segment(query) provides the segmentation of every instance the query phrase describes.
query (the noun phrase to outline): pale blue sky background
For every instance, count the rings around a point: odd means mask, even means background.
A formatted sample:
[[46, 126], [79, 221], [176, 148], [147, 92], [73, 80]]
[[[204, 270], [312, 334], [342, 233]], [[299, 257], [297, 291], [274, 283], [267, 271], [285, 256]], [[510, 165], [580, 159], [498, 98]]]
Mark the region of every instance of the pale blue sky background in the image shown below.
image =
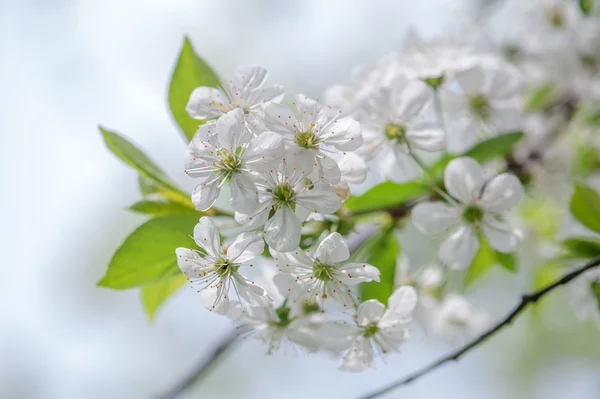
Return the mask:
[[[184, 34], [189, 34], [197, 50], [226, 78], [239, 64], [260, 63], [270, 70], [270, 82], [286, 85], [289, 93], [321, 94], [325, 87], [347, 77], [353, 65], [382, 55], [400, 45], [405, 30], [411, 25], [426, 34], [456, 31], [473, 9], [471, 1], [440, 0], [408, 1], [195, 1], [189, 0], [141, 1], [0, 0], [0, 168], [3, 186], [0, 235], [4, 256], [0, 269], [0, 398], [149, 398], [168, 387], [190, 368], [229, 328], [227, 321], [203, 310], [193, 292], [184, 289], [166, 305], [153, 326], [148, 326], [135, 291], [116, 292], [95, 287], [117, 245], [144, 219], [123, 210], [139, 198], [135, 175], [106, 150], [95, 127], [99, 123], [122, 132], [141, 147], [186, 188], [194, 184], [181, 173], [184, 144], [166, 109], [166, 87], [171, 69]], [[451, 347], [417, 333], [399, 356], [390, 357], [387, 365], [379, 363], [376, 370], [358, 375], [338, 373], [336, 361], [326, 356], [264, 356], [265, 347], [252, 341], [244, 344], [187, 396], [191, 398], [351, 398], [429, 362]], [[528, 348], [536, 347], [521, 324], [460, 362], [446, 367], [409, 388], [390, 394], [389, 398], [588, 398], [600, 396], [598, 361], [569, 355], [543, 362], [542, 372], [525, 383], [519, 380]], [[495, 314], [502, 315], [524, 287], [521, 281], [501, 275], [499, 284], [475, 292], [480, 304], [491, 304]], [[553, 329], [567, 330], [569, 322], [559, 319]]]

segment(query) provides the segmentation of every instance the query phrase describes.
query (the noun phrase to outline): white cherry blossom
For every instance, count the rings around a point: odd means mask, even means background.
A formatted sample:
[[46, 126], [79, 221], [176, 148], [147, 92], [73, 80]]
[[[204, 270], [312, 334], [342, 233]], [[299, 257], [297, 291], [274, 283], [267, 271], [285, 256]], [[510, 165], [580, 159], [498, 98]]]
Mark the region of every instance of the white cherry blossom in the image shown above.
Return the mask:
[[244, 327], [250, 327], [251, 331], [244, 335], [256, 337], [268, 344], [268, 355], [281, 349], [293, 351], [297, 350], [299, 346], [309, 351], [316, 351], [319, 346], [319, 338], [317, 334], [324, 321], [323, 315], [318, 312], [318, 307], [314, 308], [307, 306], [297, 306], [288, 300], [289, 294], [296, 285], [291, 277], [279, 274], [273, 277], [272, 281], [283, 300], [277, 303], [272, 302], [265, 306], [255, 306], [247, 308], [245, 312], [236, 312], [236, 321]]
[[384, 355], [398, 350], [399, 346], [409, 338], [410, 333], [406, 325], [410, 321], [417, 302], [417, 295], [415, 289], [409, 286], [401, 286], [390, 297], [388, 301], [388, 308], [380, 302], [374, 299], [365, 301], [358, 307], [355, 323], [337, 322], [331, 322], [324, 325], [320, 332], [324, 340], [323, 348], [342, 352], [349, 347], [343, 356], [341, 368], [347, 371], [357, 372], [366, 370], [371, 367], [376, 355]]
[[413, 180], [421, 176], [421, 168], [412, 155], [414, 150], [437, 151], [443, 149], [445, 143], [443, 131], [439, 128], [432, 106], [433, 94], [431, 88], [419, 80], [400, 79], [395, 81], [393, 87], [382, 89], [368, 101], [366, 114], [361, 120], [365, 144], [361, 150], [366, 154], [367, 158], [374, 162], [374, 168], [385, 178], [397, 182], [405, 182]]
[[215, 118], [225, 114], [235, 109], [241, 109], [245, 115], [255, 118], [261, 116], [261, 107], [268, 102], [278, 102], [283, 99], [285, 92], [284, 88], [278, 85], [263, 87], [267, 77], [267, 70], [260, 66], [249, 66], [240, 66], [235, 72], [231, 80], [221, 82], [220, 88], [206, 87], [198, 87], [192, 92], [185, 111], [193, 118], [203, 120]]
[[247, 229], [257, 229], [264, 225], [264, 236], [267, 243], [272, 249], [283, 252], [293, 250], [298, 247], [300, 240], [302, 223], [311, 212], [328, 213], [333, 213], [341, 206], [341, 200], [336, 194], [335, 187], [323, 180], [314, 182], [309, 178], [316, 164], [313, 154], [306, 150], [300, 151], [288, 151], [278, 167], [263, 174], [255, 181], [259, 191], [259, 205], [251, 212], [246, 214], [236, 213], [235, 217], [238, 222], [245, 225]]
[[461, 157], [451, 161], [446, 168], [444, 176], [445, 187], [452, 198], [448, 197], [451, 203], [437, 202], [420, 202], [412, 211], [412, 222], [424, 234], [441, 235], [446, 237], [440, 248], [440, 257], [443, 263], [454, 269], [460, 269], [468, 267], [479, 248], [479, 233], [483, 234], [493, 249], [500, 252], [509, 253], [514, 251], [520, 239], [520, 232], [507, 221], [508, 211], [517, 205], [524, 194], [523, 186], [516, 176], [504, 172], [489, 180], [485, 179], [483, 171], [479, 164], [469, 157]]
[[341, 178], [340, 168], [335, 160], [331, 158], [331, 154], [339, 154], [338, 157], [343, 158], [347, 152], [356, 150], [362, 143], [360, 124], [351, 118], [347, 117], [340, 117], [341, 111], [336, 111], [326, 106], [321, 105], [317, 101], [300, 94], [295, 96], [292, 109], [277, 103], [271, 103], [265, 106], [265, 125], [268, 130], [282, 134], [288, 141], [294, 145], [312, 152], [317, 164], [318, 178], [326, 180], [334, 184], [339, 182]]
[[449, 293], [440, 299], [430, 295], [420, 295], [419, 300], [419, 304], [415, 313], [415, 318], [427, 333], [454, 343], [460, 342], [467, 338], [479, 335], [489, 328], [493, 320], [486, 312], [476, 307], [465, 297], [454, 293]]
[[202, 126], [189, 144], [185, 160], [186, 174], [202, 181], [195, 187], [192, 197], [192, 201], [198, 209], [203, 211], [209, 209], [218, 197], [222, 186], [226, 181], [230, 181], [231, 191], [231, 205], [235, 210], [249, 212], [258, 205], [258, 195], [254, 180], [255, 172], [265, 172], [276, 166], [281, 158], [284, 147], [283, 139], [277, 134], [272, 132], [266, 132], [254, 137], [248, 128], [242, 110], [236, 109], [220, 117], [215, 124], [206, 124]]
[[232, 292], [241, 303], [252, 305], [267, 305], [270, 301], [264, 289], [242, 275], [239, 270], [244, 265], [251, 265], [250, 261], [261, 255], [264, 249], [264, 242], [259, 235], [251, 233], [242, 233], [230, 244], [222, 246], [218, 229], [210, 218], [205, 216], [200, 219], [194, 230], [194, 240], [200, 249], [177, 248], [176, 252], [178, 265], [191, 283], [192, 287], [205, 294], [203, 298], [208, 309], [224, 314], [229, 311], [230, 296]]
[[340, 233], [334, 232], [322, 240], [315, 251], [298, 249], [288, 252], [279, 252], [271, 250], [272, 255], [277, 262], [281, 272], [291, 274], [295, 279], [297, 286], [291, 291], [289, 296], [290, 300], [308, 303], [315, 301], [322, 305], [326, 299], [330, 298], [345, 308], [355, 307], [356, 301], [351, 291], [350, 287], [362, 282], [379, 281], [379, 270], [370, 264], [364, 263], [347, 262], [350, 257], [350, 253], [347, 245]]
[[450, 153], [459, 154], [464, 152], [483, 139], [495, 136], [502, 133], [512, 132], [520, 128], [521, 121], [520, 98], [522, 89], [521, 80], [518, 70], [513, 66], [498, 59], [488, 58], [468, 69], [456, 73], [453, 80], [447, 84], [442, 92], [444, 118], [446, 122], [447, 136], [447, 148]]

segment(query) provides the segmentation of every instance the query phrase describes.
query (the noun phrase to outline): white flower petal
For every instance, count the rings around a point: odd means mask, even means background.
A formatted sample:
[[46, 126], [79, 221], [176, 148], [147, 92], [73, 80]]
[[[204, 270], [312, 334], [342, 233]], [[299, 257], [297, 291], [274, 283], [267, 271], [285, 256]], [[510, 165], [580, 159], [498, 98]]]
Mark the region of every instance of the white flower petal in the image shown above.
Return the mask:
[[502, 221], [491, 215], [485, 215], [482, 224], [482, 230], [491, 247], [500, 252], [507, 253], [513, 252], [520, 241], [521, 237], [519, 230], [512, 227], [509, 223]]
[[235, 286], [236, 290], [236, 294], [238, 294], [242, 301], [251, 305], [256, 306], [265, 306], [269, 304], [269, 299], [267, 295], [265, 290], [260, 286], [249, 280], [241, 274], [237, 273], [232, 273], [231, 277]]
[[453, 160], [448, 164], [445, 170], [444, 177], [445, 186], [449, 194], [460, 201], [464, 204], [471, 204], [479, 197], [482, 188], [485, 182], [483, 172], [479, 164], [471, 158], [467, 157], [461, 157]]
[[222, 109], [230, 109], [229, 101], [225, 95], [218, 89], [209, 87], [199, 87], [194, 89], [186, 106], [187, 113], [193, 118], [202, 120], [219, 116], [223, 113]]
[[350, 253], [347, 245], [341, 234], [335, 232], [328, 235], [319, 245], [316, 251], [316, 257], [322, 264], [329, 265], [333, 265], [339, 262], [342, 262], [350, 258]]
[[197, 252], [190, 249], [184, 248], [177, 248], [176, 250], [177, 262], [180, 269], [185, 274], [187, 278], [197, 278], [203, 275], [203, 272], [208, 268], [212, 268], [205, 261]]
[[231, 262], [238, 263], [242, 263], [255, 258], [263, 253], [265, 244], [262, 237], [254, 233], [242, 233], [236, 237], [236, 238], [227, 249], [227, 257]]
[[316, 122], [320, 115], [322, 111], [320, 106], [317, 101], [306, 96], [302, 94], [298, 94], [294, 97], [294, 101], [296, 108], [296, 115], [300, 123], [301, 131], [307, 131], [311, 126], [311, 122]]
[[252, 90], [261, 88], [267, 78], [267, 70], [261, 66], [253, 65], [248, 65], [237, 68], [233, 75], [231, 83], [232, 95], [241, 98], [246, 97]]
[[344, 321], [332, 321], [324, 324], [320, 327], [317, 333], [323, 344], [323, 349], [330, 350], [339, 353], [349, 348], [355, 339], [359, 337], [361, 331], [353, 324], [351, 324]]
[[232, 208], [236, 211], [244, 213], [250, 213], [258, 206], [259, 202], [257, 189], [253, 181], [250, 179], [249, 174], [243, 172], [241, 173], [234, 173], [231, 177], [230, 183], [231, 191], [231, 202]]
[[[264, 111], [264, 122], [266, 127], [269, 131], [278, 132], [276, 133], [291, 135], [299, 131], [299, 123], [294, 113], [287, 106], [272, 102], [265, 106]], [[294, 137], [290, 137], [291, 140]]]
[[264, 225], [268, 218], [269, 213], [272, 207], [272, 202], [268, 201], [260, 204], [254, 211], [249, 214], [245, 214], [238, 212], [234, 212], [234, 218], [236, 222], [243, 225], [245, 231], [257, 229]]
[[319, 136], [323, 137], [326, 145], [331, 145], [342, 151], [353, 151], [359, 148], [363, 142], [361, 132], [360, 123], [349, 117], [344, 117], [329, 125], [329, 128], [319, 133]]
[[222, 116], [217, 120], [216, 127], [216, 132], [215, 134], [223, 147], [227, 149], [231, 153], [235, 153], [238, 145], [249, 135], [244, 124], [244, 112], [239, 107]]
[[213, 221], [208, 216], [202, 216], [194, 229], [194, 241], [211, 256], [216, 257], [220, 254], [221, 248], [219, 232]]
[[388, 300], [388, 309], [386, 317], [389, 313], [388, 317], [397, 320], [409, 320], [417, 304], [417, 294], [415, 289], [410, 286], [401, 286], [395, 290]]
[[476, 95], [482, 93], [484, 88], [485, 80], [485, 73], [481, 66], [477, 65], [470, 68], [471, 69], [456, 72], [455, 77], [461, 87], [467, 95]]
[[479, 140], [477, 126], [473, 119], [465, 115], [459, 115], [447, 118], [448, 122], [446, 128], [447, 128], [446, 143], [448, 152], [455, 155], [462, 154], [474, 146]]
[[331, 154], [331, 158], [335, 160], [341, 172], [341, 179], [351, 184], [359, 184], [365, 181], [366, 179], [368, 168], [366, 162], [361, 156], [354, 152], [350, 152], [342, 154]]
[[382, 303], [375, 299], [370, 299], [360, 304], [360, 305], [357, 311], [357, 323], [361, 326], [365, 326], [371, 323], [375, 323], [379, 321], [385, 312], [386, 308]]
[[401, 83], [397, 82], [403, 86], [401, 90], [393, 94], [391, 99], [393, 107], [393, 112], [396, 120], [399, 122], [405, 123], [415, 118], [427, 104], [432, 101], [433, 95], [431, 88], [423, 82], [418, 80], [407, 80]]
[[371, 367], [373, 362], [373, 349], [369, 339], [359, 339], [354, 341], [354, 343], [350, 351], [343, 357], [342, 362], [341, 369], [346, 371], [355, 372], [363, 371]]
[[287, 252], [280, 252], [276, 251], [271, 248], [270, 253], [282, 271], [293, 273], [302, 271], [303, 275], [308, 270], [312, 270], [314, 261], [307, 253], [306, 251], [300, 248], [296, 248], [295, 250]]
[[380, 282], [380, 273], [379, 269], [372, 265], [364, 263], [351, 263], [345, 263], [342, 267], [338, 268], [339, 273], [336, 273], [336, 278], [344, 284], [347, 285], [355, 285], [359, 283], [373, 281]]
[[441, 202], [423, 202], [416, 205], [412, 210], [412, 221], [416, 228], [423, 233], [429, 235], [438, 234], [447, 231], [456, 225], [460, 220], [460, 214], [456, 208]]
[[430, 126], [420, 126], [409, 129], [406, 134], [407, 139], [413, 147], [419, 149], [427, 151], [439, 151], [443, 149], [445, 145], [445, 138], [443, 130]]
[[279, 103], [283, 98], [285, 94], [285, 90], [283, 86], [278, 85], [275, 85], [255, 90], [251, 92], [247, 102], [255, 107], [260, 106], [267, 102], [274, 102]]
[[495, 105], [490, 110], [489, 124], [493, 127], [494, 133], [505, 133], [512, 132], [521, 128], [522, 112], [515, 104]]
[[503, 173], [496, 176], [487, 182], [483, 190], [483, 193], [479, 202], [480, 206], [487, 211], [498, 213], [504, 212], [516, 206], [524, 195], [524, 190], [520, 181], [514, 174]]
[[246, 150], [243, 155], [243, 164], [250, 169], [259, 172], [266, 172], [276, 167], [281, 160], [284, 149], [284, 141], [281, 135], [273, 132], [265, 132], [254, 138], [250, 141]]
[[314, 183], [314, 188], [310, 190], [305, 190], [297, 194], [297, 205], [301, 206], [311, 211], [315, 211], [319, 213], [333, 213], [338, 210], [341, 205], [341, 200], [336, 194], [335, 187], [327, 183], [321, 182]]
[[301, 222], [295, 214], [293, 210], [287, 206], [283, 206], [276, 211], [273, 217], [266, 222], [264, 227], [265, 239], [268, 245], [277, 251], [283, 252], [290, 251], [298, 247], [301, 235]]
[[336, 161], [329, 157], [325, 155], [321, 157], [316, 156], [317, 169], [320, 179], [323, 179], [332, 184], [335, 184], [339, 182], [341, 178], [341, 172], [339, 167]]
[[464, 269], [470, 265], [479, 248], [479, 242], [476, 233], [472, 227], [468, 225], [462, 225], [451, 234], [442, 244], [440, 248], [440, 257], [443, 263], [452, 269]]
[[195, 186], [191, 199], [197, 209], [201, 211], [205, 211], [209, 209], [214, 203], [218, 197], [220, 193], [220, 187], [219, 183], [222, 179], [220, 178], [214, 182], [215, 183], [207, 184], [202, 183]]
[[385, 161], [389, 162], [389, 167], [385, 167], [384, 176], [397, 183], [403, 183], [415, 180], [422, 175], [422, 169], [412, 157], [404, 151], [396, 148], [391, 154], [390, 159]]
[[223, 315], [228, 314], [232, 307], [227, 294], [225, 284], [219, 284], [216, 286], [208, 287], [200, 291], [200, 297], [204, 307], [209, 310], [218, 314]]

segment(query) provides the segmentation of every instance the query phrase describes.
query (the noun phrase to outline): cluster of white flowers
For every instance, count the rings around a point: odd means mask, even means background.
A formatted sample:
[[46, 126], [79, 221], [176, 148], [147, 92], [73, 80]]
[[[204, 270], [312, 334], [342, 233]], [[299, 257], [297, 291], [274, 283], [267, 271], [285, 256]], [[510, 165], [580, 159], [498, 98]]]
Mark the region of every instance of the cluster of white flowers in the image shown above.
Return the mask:
[[[353, 217], [342, 203], [348, 199], [351, 185], [367, 181], [372, 185], [388, 180], [398, 183], [417, 181], [431, 185], [431, 194], [420, 199], [412, 211], [412, 222], [420, 232], [440, 239], [438, 263], [452, 270], [469, 268], [484, 239], [495, 252], [513, 254], [522, 238], [522, 232], [512, 220], [514, 210], [526, 192], [518, 176], [506, 172], [506, 165], [482, 166], [466, 152], [486, 139], [523, 129], [523, 89], [532, 83], [522, 63], [512, 64], [500, 50], [475, 42], [446, 39], [423, 40], [413, 34], [406, 42], [403, 51], [392, 53], [373, 63], [356, 68], [347, 84], [332, 86], [325, 94], [326, 104], [299, 94], [285, 106], [282, 86], [265, 86], [267, 71], [259, 66], [243, 66], [218, 88], [200, 87], [193, 91], [186, 109], [190, 116], [203, 122], [188, 147], [184, 172], [197, 181], [191, 200], [201, 212], [213, 207], [226, 183], [230, 187], [230, 202], [239, 235], [223, 237], [213, 219], [204, 215], [193, 232], [197, 249], [177, 249], [178, 265], [201, 295], [207, 308], [251, 328], [251, 333], [268, 343], [270, 352], [284, 346], [301, 347], [309, 351], [323, 350], [339, 354], [344, 370], [359, 371], [371, 366], [376, 356], [396, 351], [409, 336], [408, 324], [413, 315], [426, 331], [454, 339], [459, 335], [480, 333], [492, 320], [460, 294], [444, 290], [443, 268], [426, 269], [418, 278], [407, 278], [398, 285], [385, 304], [375, 299], [361, 300], [356, 285], [380, 280], [379, 266], [356, 260], [346, 241], [350, 232], [337, 232], [328, 221]], [[549, 16], [551, 24], [579, 27], [569, 6]], [[447, 158], [442, 179], [429, 166]], [[255, 273], [266, 262], [275, 267], [276, 273]]]

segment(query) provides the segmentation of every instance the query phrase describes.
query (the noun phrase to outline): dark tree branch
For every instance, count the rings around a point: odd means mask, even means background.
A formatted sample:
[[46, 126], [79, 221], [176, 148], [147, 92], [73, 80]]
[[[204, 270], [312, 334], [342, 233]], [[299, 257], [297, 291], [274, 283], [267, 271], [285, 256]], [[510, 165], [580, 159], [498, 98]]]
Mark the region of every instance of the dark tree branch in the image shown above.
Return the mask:
[[446, 363], [457, 360], [462, 356], [488, 339], [504, 328], [513, 323], [514, 319], [526, 309], [529, 305], [538, 301], [544, 296], [555, 289], [570, 282], [577, 277], [589, 270], [600, 265], [600, 255], [582, 266], [566, 274], [561, 278], [553, 283], [539, 290], [532, 293], [523, 295], [520, 302], [503, 320], [469, 343], [455, 351], [427, 366], [399, 380], [361, 397], [361, 399], [371, 399], [389, 392], [404, 385], [406, 385], [435, 370]]
[[157, 398], [161, 399], [173, 399], [177, 398], [188, 388], [201, 379], [211, 370], [215, 367], [218, 361], [238, 340], [238, 331], [234, 330], [221, 340], [218, 345], [216, 345], [208, 355], [204, 356], [197, 366], [183, 379], [178, 384], [162, 395]]

